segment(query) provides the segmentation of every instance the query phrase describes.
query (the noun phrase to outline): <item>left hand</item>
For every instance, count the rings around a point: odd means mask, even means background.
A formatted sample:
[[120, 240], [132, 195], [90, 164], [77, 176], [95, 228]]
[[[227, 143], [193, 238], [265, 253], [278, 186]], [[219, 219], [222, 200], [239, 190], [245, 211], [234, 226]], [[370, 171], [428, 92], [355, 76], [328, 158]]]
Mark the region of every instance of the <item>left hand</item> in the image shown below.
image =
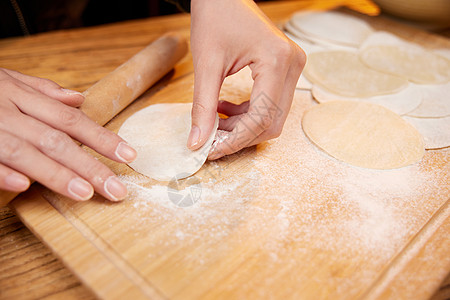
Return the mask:
[[[306, 56], [300, 47], [286, 37], [259, 9], [252, 0], [191, 0], [191, 47], [193, 56], [195, 77], [191, 132], [188, 141], [188, 147], [194, 150], [200, 148], [208, 138], [212, 130], [217, 111], [230, 117], [220, 120], [219, 128], [229, 132], [224, 140], [218, 143], [213, 152], [209, 154], [209, 159], [216, 159], [280, 135], [291, 105], [296, 84], [306, 62]], [[237, 105], [218, 100], [220, 89], [224, 78], [235, 73], [248, 65], [251, 69], [254, 81], [250, 101]]]

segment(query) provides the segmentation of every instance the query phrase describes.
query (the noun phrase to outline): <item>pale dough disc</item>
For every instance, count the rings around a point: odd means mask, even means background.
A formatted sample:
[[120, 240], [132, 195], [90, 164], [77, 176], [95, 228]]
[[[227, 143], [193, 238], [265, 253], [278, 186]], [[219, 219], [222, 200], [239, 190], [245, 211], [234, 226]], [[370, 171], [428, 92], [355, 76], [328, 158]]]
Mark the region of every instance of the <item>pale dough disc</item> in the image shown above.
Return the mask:
[[393, 112], [381, 106], [369, 103], [350, 101], [336, 101], [320, 104], [307, 111], [303, 117], [302, 126], [305, 133], [314, 143], [330, 155], [340, 160], [356, 166], [375, 169], [391, 169], [398, 168], [412, 164], [421, 160], [424, 154], [424, 144], [422, 136], [415, 128]]
[[425, 118], [434, 118], [445, 117], [450, 116], [450, 82], [442, 85], [419, 85], [420, 89], [422, 100], [421, 104], [415, 109], [407, 114], [409, 116]]
[[118, 133], [131, 146], [137, 151], [138, 155], [136, 160], [128, 165], [141, 174], [142, 174], [161, 181], [168, 181], [175, 178], [180, 179], [187, 177], [198, 171], [205, 162], [214, 139], [218, 124], [218, 116], [216, 120], [213, 131], [204, 145], [196, 151], [192, 151], [187, 148], [187, 140], [189, 135], [191, 124], [191, 103], [167, 103], [163, 104], [157, 104], [149, 106], [137, 112], [128, 118], [122, 125]]
[[315, 46], [321, 47], [325, 49], [342, 50], [346, 51], [347, 50], [355, 50], [355, 47], [348, 45], [337, 43], [327, 40], [309, 35], [308, 35], [303, 32], [299, 30], [293, 25], [292, 24], [292, 20], [290, 20], [284, 25], [285, 30], [295, 37], [303, 42], [305, 42], [311, 44]]
[[356, 52], [336, 51], [329, 51], [325, 52], [318, 52], [310, 54], [304, 72], [307, 78], [315, 84], [317, 84], [328, 90], [343, 96], [358, 97], [369, 97], [397, 92], [408, 86], [408, 82], [406, 79], [377, 71], [369, 68], [361, 62]]
[[291, 19], [290, 22], [295, 28], [309, 36], [344, 45], [348, 45], [357, 48], [373, 31], [371, 27], [364, 21], [355, 17], [343, 13], [332, 11], [327, 11], [323, 12], [303, 12], [295, 14]]
[[411, 124], [423, 135], [426, 149], [438, 149], [448, 147], [450, 146], [450, 117], [440, 118], [418, 118], [406, 116], [403, 116], [403, 120], [404, 119]]
[[317, 102], [322, 103], [339, 100], [345, 100], [369, 102], [371, 103], [380, 105], [400, 115], [403, 115], [411, 112], [421, 104], [423, 97], [422, 86], [411, 84], [408, 87], [396, 93], [392, 94], [382, 95], [365, 98], [361, 98], [342, 96], [332, 93], [316, 85], [314, 85], [311, 91], [314, 98]]
[[364, 43], [360, 55], [362, 62], [376, 70], [403, 77], [413, 82], [421, 84], [441, 84], [450, 81], [450, 60], [425, 49], [418, 45], [403, 40], [391, 34], [384, 32], [373, 33]]
[[450, 60], [450, 49], [444, 48], [439, 48], [441, 49], [437, 49], [433, 50], [433, 54], [434, 53], [441, 56], [446, 58], [446, 59]]

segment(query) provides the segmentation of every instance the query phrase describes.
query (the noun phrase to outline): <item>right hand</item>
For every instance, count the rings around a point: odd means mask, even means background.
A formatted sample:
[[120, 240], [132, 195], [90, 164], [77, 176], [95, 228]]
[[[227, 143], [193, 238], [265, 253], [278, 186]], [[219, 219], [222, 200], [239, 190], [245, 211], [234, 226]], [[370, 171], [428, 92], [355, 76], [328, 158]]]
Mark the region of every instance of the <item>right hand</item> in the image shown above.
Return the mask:
[[118, 162], [128, 163], [136, 159], [136, 151], [129, 146], [120, 137], [97, 124], [77, 108], [83, 103], [84, 97], [81, 93], [64, 89], [54, 82], [49, 80], [30, 76], [14, 71], [0, 68], [0, 189], [16, 192], [24, 191], [29, 188], [31, 178], [59, 193], [75, 200], [89, 200], [93, 195], [94, 191], [113, 201], [117, 201], [126, 197], [127, 189], [112, 171], [77, 145], [71, 138], [75, 139], [109, 158]]

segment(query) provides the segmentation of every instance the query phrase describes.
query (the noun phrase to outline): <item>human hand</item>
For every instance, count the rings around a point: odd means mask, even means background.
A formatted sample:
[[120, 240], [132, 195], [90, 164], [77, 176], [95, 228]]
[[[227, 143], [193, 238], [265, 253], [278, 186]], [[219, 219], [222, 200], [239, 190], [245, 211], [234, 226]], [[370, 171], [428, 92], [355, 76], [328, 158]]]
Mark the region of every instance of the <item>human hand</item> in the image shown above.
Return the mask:
[[[269, 139], [279, 136], [290, 109], [296, 84], [306, 62], [306, 56], [299, 46], [291, 41], [263, 14], [252, 0], [191, 0], [191, 47], [193, 56], [195, 77], [192, 116], [192, 126], [187, 146], [194, 150], [200, 148], [207, 139], [212, 130], [217, 111], [229, 117], [220, 120], [219, 129], [229, 131], [218, 143], [209, 155], [208, 159], [216, 159]], [[233, 74], [248, 65], [251, 69], [254, 82], [250, 100], [238, 106], [218, 99], [221, 86], [226, 76]]]
[[84, 96], [80, 93], [62, 88], [52, 81], [22, 74], [18, 72], [0, 68], [0, 138], [2, 142], [0, 148], [0, 189], [17, 192], [25, 191], [30, 185], [29, 177], [37, 181], [56, 192], [76, 200], [89, 200], [95, 191], [113, 201], [121, 200], [126, 196], [127, 192], [126, 188], [111, 170], [86, 152], [73, 141], [71, 137], [77, 140], [109, 158], [119, 162], [132, 162], [136, 156], [136, 152], [123, 141], [120, 137], [97, 124], [78, 109], [84, 100]]

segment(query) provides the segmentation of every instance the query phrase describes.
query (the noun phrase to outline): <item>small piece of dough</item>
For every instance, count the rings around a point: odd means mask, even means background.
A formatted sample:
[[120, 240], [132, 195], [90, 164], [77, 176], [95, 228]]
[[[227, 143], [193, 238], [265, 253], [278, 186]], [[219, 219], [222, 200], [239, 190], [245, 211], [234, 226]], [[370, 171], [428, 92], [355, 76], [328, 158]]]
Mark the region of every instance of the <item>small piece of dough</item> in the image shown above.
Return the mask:
[[404, 119], [411, 124], [423, 135], [425, 144], [425, 149], [436, 149], [445, 148], [450, 146], [450, 117], [440, 118], [418, 118], [406, 116], [403, 116], [403, 120]]
[[318, 38], [340, 44], [355, 47], [357, 48], [373, 31], [371, 27], [364, 21], [355, 17], [343, 13], [332, 11], [326, 11], [324, 12], [301, 12], [293, 15], [289, 23], [295, 27], [295, 28], [309, 36]]
[[349, 101], [336, 101], [320, 104], [307, 111], [303, 117], [302, 126], [305, 133], [314, 143], [330, 155], [340, 160], [356, 166], [375, 169], [391, 169], [398, 168], [412, 164], [421, 160], [424, 154], [424, 142], [422, 137], [416, 129], [396, 114], [381, 106], [369, 103]]
[[128, 165], [141, 174], [142, 174], [161, 181], [168, 181], [175, 178], [180, 179], [185, 178], [197, 172], [205, 162], [214, 139], [218, 124], [218, 116], [212, 132], [205, 144], [198, 150], [192, 151], [187, 148], [187, 140], [189, 135], [191, 124], [191, 113], [192, 103], [166, 103], [164, 104], [157, 104], [149, 106], [137, 112], [128, 118], [122, 125], [118, 133], [132, 147], [137, 151], [138, 155], [136, 160]]
[[408, 82], [406, 79], [377, 71], [369, 68], [360, 61], [356, 52], [336, 51], [329, 51], [325, 52], [318, 52], [310, 54], [304, 72], [307, 78], [315, 84], [319, 85], [328, 90], [343, 96], [358, 97], [369, 97], [397, 92], [408, 86]]
[[408, 42], [386, 32], [377, 32], [372, 35], [364, 42], [360, 56], [363, 63], [376, 70], [403, 77], [413, 82], [421, 84], [441, 84], [450, 81], [450, 60], [425, 49], [419, 45]]

